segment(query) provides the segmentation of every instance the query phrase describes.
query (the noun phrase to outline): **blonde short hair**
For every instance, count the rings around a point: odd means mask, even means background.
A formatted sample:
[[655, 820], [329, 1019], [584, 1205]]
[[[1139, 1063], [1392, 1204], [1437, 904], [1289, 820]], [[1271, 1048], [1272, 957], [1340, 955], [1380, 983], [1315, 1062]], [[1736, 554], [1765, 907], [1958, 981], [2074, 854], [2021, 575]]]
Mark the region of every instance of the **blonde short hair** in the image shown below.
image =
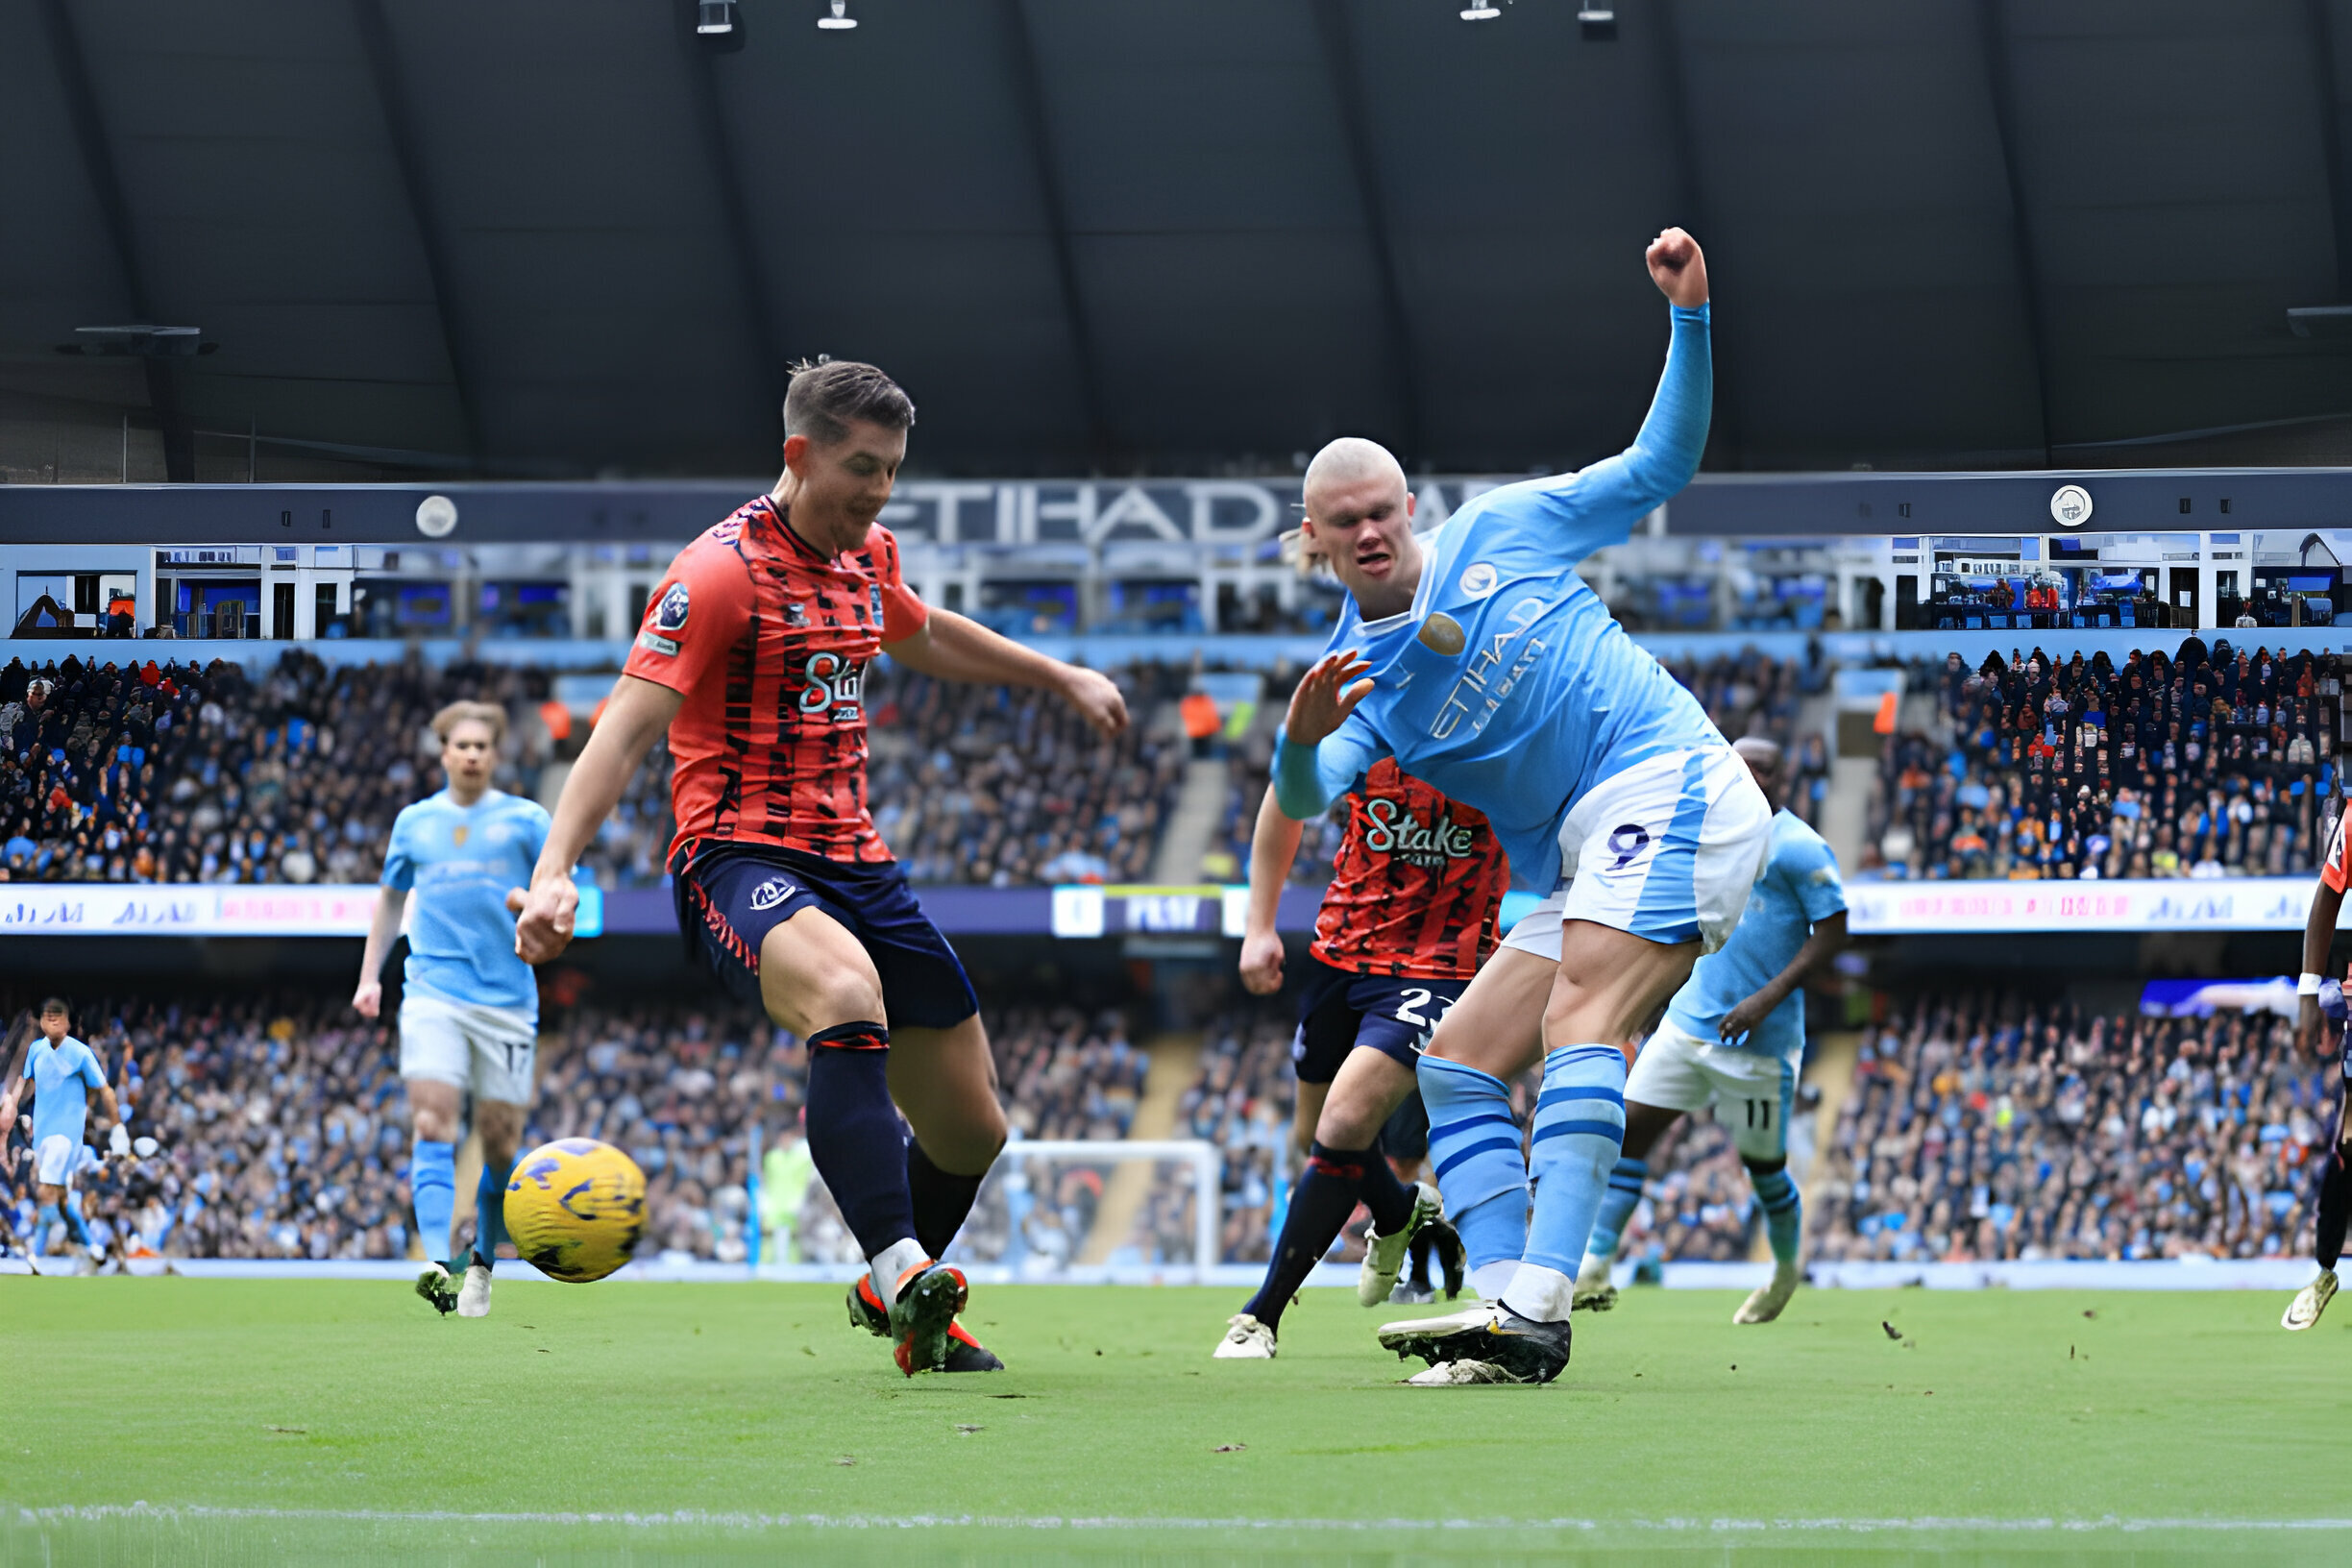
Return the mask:
[[480, 722], [491, 729], [494, 746], [503, 743], [507, 730], [507, 714], [499, 704], [468, 700], [461, 700], [448, 704], [436, 713], [429, 726], [446, 747], [456, 725], [468, 722]]

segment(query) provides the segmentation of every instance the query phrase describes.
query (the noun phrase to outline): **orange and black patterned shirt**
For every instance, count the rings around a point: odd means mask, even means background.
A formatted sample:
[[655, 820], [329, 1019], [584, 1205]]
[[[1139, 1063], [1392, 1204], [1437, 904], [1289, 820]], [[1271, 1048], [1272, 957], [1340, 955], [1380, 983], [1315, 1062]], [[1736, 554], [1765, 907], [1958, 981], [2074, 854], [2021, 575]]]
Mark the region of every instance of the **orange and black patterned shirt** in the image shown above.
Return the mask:
[[867, 722], [861, 695], [865, 668], [883, 644], [914, 635], [927, 622], [928, 610], [903, 582], [897, 547], [890, 530], [875, 525], [860, 548], [827, 559], [792, 530], [782, 508], [764, 496], [744, 506], [678, 552], [647, 612], [624, 673], [676, 690], [685, 698], [668, 731], [674, 763], [672, 867], [710, 841], [782, 846], [837, 861], [883, 864], [893, 858], [870, 819], [867, 795]]
[[1499, 910], [1509, 880], [1507, 858], [1483, 816], [1402, 772], [1393, 759], [1382, 759], [1349, 798], [1350, 820], [1317, 919], [1311, 955], [1335, 968], [1367, 974], [1426, 979], [1469, 979], [1499, 943]]

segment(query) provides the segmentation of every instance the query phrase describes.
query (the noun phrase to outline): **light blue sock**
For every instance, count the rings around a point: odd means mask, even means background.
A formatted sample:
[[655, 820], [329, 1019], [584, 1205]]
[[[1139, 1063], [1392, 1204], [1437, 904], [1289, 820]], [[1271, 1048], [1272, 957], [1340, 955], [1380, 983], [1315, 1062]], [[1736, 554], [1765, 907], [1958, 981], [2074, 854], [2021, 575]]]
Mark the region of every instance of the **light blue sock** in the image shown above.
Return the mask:
[[92, 1239], [83, 1213], [78, 1191], [69, 1190], [64, 1201], [62, 1217], [69, 1238], [86, 1249], [92, 1245]]
[[1447, 1215], [1462, 1240], [1469, 1269], [1518, 1259], [1524, 1249], [1529, 1201], [1528, 1172], [1507, 1086], [1490, 1073], [1424, 1054], [1419, 1060], [1417, 1077], [1430, 1118], [1429, 1148]]
[[50, 1241], [56, 1228], [64, 1223], [59, 1206], [55, 1203], [45, 1203], [38, 1207], [32, 1251], [40, 1256], [47, 1256]]
[[1623, 1229], [1641, 1198], [1649, 1171], [1645, 1161], [1622, 1157], [1611, 1171], [1606, 1191], [1603, 1194], [1585, 1250], [1585, 1258], [1605, 1263], [1613, 1262], [1621, 1244]]
[[455, 1148], [453, 1142], [420, 1139], [414, 1140], [409, 1177], [417, 1234], [429, 1256], [450, 1244], [450, 1229], [454, 1202]]
[[1782, 1265], [1793, 1265], [1798, 1260], [1801, 1228], [1801, 1206], [1800, 1193], [1784, 1167], [1762, 1172], [1752, 1168], [1750, 1172], [1753, 1188], [1764, 1210], [1769, 1242], [1776, 1261]]
[[1621, 1154], [1625, 1123], [1624, 1095], [1627, 1068], [1623, 1054], [1611, 1044], [1561, 1046], [1548, 1053], [1531, 1139], [1530, 1164], [1535, 1193], [1524, 1263], [1553, 1271], [1556, 1277], [1538, 1289], [1528, 1287], [1529, 1276], [1524, 1268], [1505, 1299], [1516, 1312], [1546, 1321], [1568, 1316], [1568, 1290], [1579, 1268], [1609, 1177]]
[[511, 1159], [495, 1167], [486, 1161], [478, 1184], [478, 1218], [474, 1255], [485, 1266], [495, 1265], [498, 1245], [507, 1238], [502, 1216], [502, 1201], [515, 1164]]

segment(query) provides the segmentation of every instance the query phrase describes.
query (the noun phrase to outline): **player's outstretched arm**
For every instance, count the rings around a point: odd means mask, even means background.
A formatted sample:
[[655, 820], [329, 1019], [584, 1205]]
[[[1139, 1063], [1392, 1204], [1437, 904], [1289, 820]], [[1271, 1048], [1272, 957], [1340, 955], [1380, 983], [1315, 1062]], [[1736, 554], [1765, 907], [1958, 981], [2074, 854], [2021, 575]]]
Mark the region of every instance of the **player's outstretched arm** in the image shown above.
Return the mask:
[[1649, 245], [1645, 257], [1651, 276], [1674, 308], [1668, 358], [1651, 408], [1632, 445], [1625, 452], [1570, 475], [1506, 487], [1508, 492], [1526, 495], [1550, 511], [1551, 538], [1568, 561], [1580, 560], [1598, 549], [1624, 542], [1639, 520], [1685, 487], [1698, 471], [1711, 420], [1712, 376], [1707, 278], [1703, 255], [1694, 238], [1680, 229], [1668, 229]]
[[380, 970], [400, 932], [407, 895], [404, 889], [381, 886], [361, 958], [360, 972], [352, 1006], [362, 1017], [374, 1019], [380, 1016], [382, 994]]
[[911, 670], [940, 678], [983, 684], [1016, 685], [1044, 690], [1059, 696], [1105, 739], [1115, 738], [1126, 728], [1128, 718], [1123, 698], [1115, 682], [1098, 672], [1051, 659], [954, 612], [932, 607], [921, 626], [905, 638], [883, 645], [883, 651]]
[[666, 731], [682, 702], [683, 693], [626, 674], [619, 678], [602, 714], [565, 782], [518, 917], [515, 951], [529, 964], [542, 964], [557, 956], [572, 939], [577, 894], [571, 872], [620, 797], [655, 740]]
[[1850, 944], [1847, 911], [1841, 910], [1814, 922], [1809, 938], [1782, 971], [1756, 992], [1734, 1006], [1721, 1020], [1718, 1033], [1725, 1041], [1736, 1041], [1753, 1030], [1817, 968]]
[[1248, 871], [1249, 897], [1238, 969], [1245, 989], [1254, 994], [1272, 994], [1282, 988], [1285, 953], [1276, 924], [1281, 894], [1296, 856], [1305, 824], [1282, 812], [1275, 790], [1270, 785], [1264, 794], [1253, 832]]

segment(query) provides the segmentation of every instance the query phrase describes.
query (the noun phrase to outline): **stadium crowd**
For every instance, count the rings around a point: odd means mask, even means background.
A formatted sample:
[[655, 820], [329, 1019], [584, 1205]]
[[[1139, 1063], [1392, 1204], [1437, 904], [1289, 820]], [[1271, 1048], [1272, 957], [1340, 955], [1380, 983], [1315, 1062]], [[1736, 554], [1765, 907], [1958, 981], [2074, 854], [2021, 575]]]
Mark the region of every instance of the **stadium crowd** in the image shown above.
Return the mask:
[[[76, 1023], [134, 1109], [131, 1129], [159, 1142], [154, 1156], [106, 1160], [82, 1180], [86, 1205], [102, 1242], [171, 1257], [402, 1258], [412, 1255], [404, 1104], [391, 1028], [356, 1018], [340, 1000], [314, 992], [177, 1002], [102, 1002], [84, 1009]], [[566, 1008], [542, 1035], [540, 1088], [525, 1144], [566, 1136], [597, 1136], [626, 1150], [649, 1176], [648, 1256], [731, 1262], [747, 1258], [750, 1134], [758, 1128], [786, 1202], [767, 1222], [771, 1258], [831, 1258], [847, 1239], [799, 1144], [804, 1048], [745, 1009], [663, 1006]], [[1017, 1010], [990, 1018], [1000, 1081], [1017, 1137], [1123, 1138], [1146, 1069], [1119, 1017], [1057, 1008]], [[32, 1229], [30, 1151], [17, 1136], [1, 1169], [12, 1235]], [[1082, 1236], [1092, 1211], [1039, 1217]]]
[[2311, 1161], [2325, 1154], [2335, 1097], [2327, 1061], [2294, 1051], [2290, 1020], [2260, 1013], [2179, 1018], [2088, 1014], [2070, 1007], [2027, 1007], [1983, 993], [1923, 997], [1864, 1037], [1853, 1083], [1805, 1194], [1813, 1258], [1972, 1261], [2053, 1258], [2278, 1257], [2297, 1253], [2307, 1240]]
[[[496, 787], [551, 797], [543, 770], [577, 753], [573, 724], [543, 670], [475, 663], [330, 666], [297, 648], [257, 681], [238, 665], [90, 664], [73, 655], [36, 669], [12, 660], [0, 676], [0, 879], [39, 881], [361, 883], [375, 881], [393, 817], [440, 782], [430, 715], [458, 698], [499, 702], [511, 716]], [[1182, 772], [1183, 749], [1139, 724], [1106, 749], [1062, 706], [1039, 694], [945, 683], [879, 669], [868, 687], [873, 748], [870, 803], [878, 824], [916, 882], [1027, 882], [1141, 879]], [[658, 743], [586, 856], [589, 868], [606, 887], [660, 884], [671, 833], [668, 752]], [[1141, 715], [1181, 688], [1182, 672], [1139, 664], [1118, 673], [1132, 707]]]
[[2176, 653], [2133, 651], [2118, 666], [2105, 652], [2059, 660], [2035, 650], [1969, 670], [1952, 654], [1940, 673], [1915, 674], [1915, 684], [1932, 684], [1936, 702], [1934, 725], [1890, 738], [1859, 874], [1899, 878], [2097, 878], [2307, 874], [2313, 868], [2342, 790], [2334, 762], [2341, 733], [2340, 656], [2238, 648], [2190, 637]]

